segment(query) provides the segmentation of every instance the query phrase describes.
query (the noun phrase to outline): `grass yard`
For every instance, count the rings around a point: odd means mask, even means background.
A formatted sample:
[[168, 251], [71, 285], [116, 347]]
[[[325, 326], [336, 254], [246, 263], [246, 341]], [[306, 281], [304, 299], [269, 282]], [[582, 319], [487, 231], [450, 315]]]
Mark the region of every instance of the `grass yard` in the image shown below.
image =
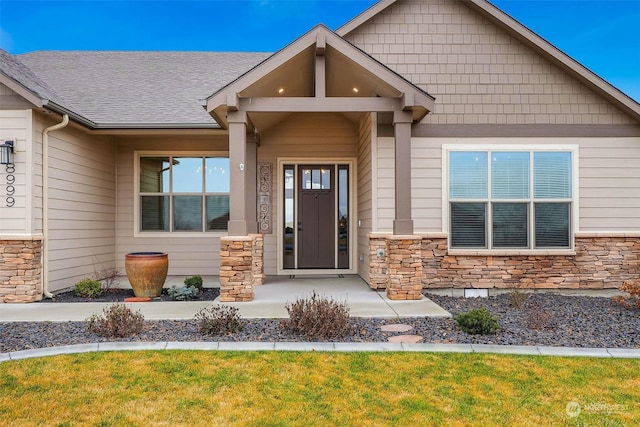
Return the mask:
[[0, 425], [17, 426], [43, 425], [52, 426], [175, 426], [212, 425], [303, 426], [458, 425], [615, 426], [638, 425], [640, 421], [640, 360], [511, 356], [481, 354], [411, 353], [235, 352], [163, 351], [159, 352], [105, 352], [12, 361], [0, 364]]

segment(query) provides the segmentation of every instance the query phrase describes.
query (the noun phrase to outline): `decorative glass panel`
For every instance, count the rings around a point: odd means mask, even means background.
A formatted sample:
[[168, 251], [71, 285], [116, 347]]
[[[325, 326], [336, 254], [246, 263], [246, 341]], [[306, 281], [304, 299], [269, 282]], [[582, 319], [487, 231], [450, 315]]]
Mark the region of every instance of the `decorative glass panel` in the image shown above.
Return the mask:
[[486, 248], [486, 203], [451, 203], [451, 246], [454, 248]]
[[174, 231], [202, 231], [202, 196], [174, 196], [173, 199]]
[[222, 231], [227, 230], [227, 227], [230, 216], [229, 215], [229, 195], [214, 195], [205, 197], [206, 205], [206, 231]]
[[169, 157], [140, 157], [140, 193], [161, 193], [169, 191], [170, 167], [170, 161]]
[[492, 203], [493, 217], [493, 223], [492, 227], [493, 237], [493, 247], [498, 248], [528, 248], [528, 203]]
[[141, 196], [140, 211], [140, 222], [142, 231], [169, 231], [169, 196]]
[[295, 256], [294, 252], [295, 248], [295, 228], [294, 205], [294, 192], [295, 190], [294, 185], [295, 181], [294, 174], [294, 166], [286, 166], [284, 170], [284, 214], [283, 253], [283, 268], [295, 268]]
[[173, 186], [172, 191], [175, 193], [201, 193], [203, 189], [203, 157], [193, 158], [185, 157], [173, 158], [173, 170], [172, 174], [173, 182]]
[[492, 187], [492, 198], [501, 199], [525, 199], [529, 198], [529, 152], [492, 152], [491, 157], [492, 177], [491, 175]]
[[570, 234], [569, 230], [570, 218], [570, 203], [535, 203], [535, 232], [536, 248], [566, 248], [570, 247]]
[[483, 199], [487, 197], [487, 179], [488, 172], [486, 152], [461, 152], [453, 151], [449, 153], [450, 185], [450, 198], [455, 199]]
[[571, 152], [536, 152], [534, 155], [534, 197], [546, 199], [572, 198], [571, 179]]
[[349, 227], [348, 204], [348, 190], [349, 186], [348, 173], [348, 166], [340, 166], [338, 172], [338, 257], [338, 268], [349, 268]]
[[229, 193], [230, 191], [229, 158], [218, 158], [220, 157], [212, 158], [210, 157], [205, 159], [206, 173], [205, 179], [206, 183], [206, 193]]

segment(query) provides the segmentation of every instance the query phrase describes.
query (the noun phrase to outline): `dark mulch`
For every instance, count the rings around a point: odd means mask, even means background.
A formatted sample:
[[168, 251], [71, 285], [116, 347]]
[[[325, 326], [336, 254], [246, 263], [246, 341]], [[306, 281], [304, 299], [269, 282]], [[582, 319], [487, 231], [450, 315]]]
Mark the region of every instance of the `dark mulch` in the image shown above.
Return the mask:
[[[520, 308], [513, 307], [508, 294], [487, 298], [469, 299], [448, 297], [426, 294], [431, 299], [454, 315], [475, 308], [486, 307], [498, 320], [501, 330], [493, 335], [469, 335], [460, 330], [453, 319], [441, 318], [405, 318], [399, 319], [351, 318], [351, 332], [345, 336], [332, 340], [343, 342], [386, 342], [389, 337], [398, 333], [382, 332], [379, 327], [385, 324], [400, 323], [411, 325], [414, 329], [407, 333], [425, 337], [423, 342], [438, 343], [463, 343], [521, 345], [532, 345], [611, 348], [640, 348], [640, 310], [624, 308], [609, 298], [561, 295], [540, 293], [529, 295], [524, 306]], [[115, 341], [307, 341], [304, 337], [296, 335], [284, 330], [279, 319], [242, 319], [244, 328], [241, 332], [229, 335], [206, 336], [199, 334], [196, 321], [146, 321], [144, 330], [136, 336]], [[72, 344], [113, 341], [88, 332], [86, 322], [18, 322], [14, 323], [0, 323], [0, 352], [4, 352]]]
[[[132, 289], [119, 289], [113, 288], [104, 290], [101, 295], [95, 298], [89, 298], [77, 296], [73, 290], [71, 290], [55, 294], [55, 298], [51, 299], [44, 298], [41, 302], [44, 303], [53, 303], [60, 302], [64, 303], [81, 302], [123, 302], [125, 298], [133, 297], [135, 296]], [[214, 301], [219, 295], [219, 288], [204, 288], [202, 292], [198, 293], [197, 298], [191, 301]], [[152, 301], [174, 301], [168, 294], [166, 289], [164, 289], [160, 297], [152, 299]]]

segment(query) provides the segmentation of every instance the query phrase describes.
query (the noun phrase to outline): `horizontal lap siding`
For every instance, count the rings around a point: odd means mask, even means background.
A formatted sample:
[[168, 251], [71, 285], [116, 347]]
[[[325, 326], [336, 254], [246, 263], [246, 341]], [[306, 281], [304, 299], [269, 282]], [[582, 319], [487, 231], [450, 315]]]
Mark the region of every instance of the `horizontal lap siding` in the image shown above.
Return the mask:
[[170, 137], [122, 137], [118, 139], [117, 159], [118, 187], [117, 198], [118, 208], [116, 226], [116, 266], [124, 274], [124, 258], [128, 252], [149, 251], [167, 252], [169, 256], [169, 275], [187, 276], [196, 275], [217, 275], [219, 271], [219, 235], [205, 235], [198, 233], [191, 237], [173, 237], [168, 233], [164, 236], [142, 236], [134, 237], [134, 204], [134, 151], [160, 151], [168, 153], [184, 152], [198, 155], [210, 151], [228, 153], [228, 139], [225, 135], [215, 136], [177, 136]]
[[276, 274], [277, 264], [277, 224], [278, 219], [277, 204], [278, 185], [282, 185], [277, 172], [278, 158], [303, 158], [326, 159], [330, 162], [332, 157], [355, 158], [358, 154], [357, 140], [358, 134], [357, 124], [353, 123], [341, 114], [319, 113], [321, 114], [292, 114], [273, 127], [261, 133], [260, 145], [258, 149], [258, 162], [268, 162], [272, 164], [273, 181], [272, 194], [272, 205], [273, 213], [272, 217], [273, 233], [265, 236], [264, 263], [266, 275]]
[[[49, 268], [48, 276], [49, 290], [54, 291], [70, 287], [80, 279], [114, 267], [115, 239], [116, 186], [115, 145], [112, 138], [90, 135], [69, 126], [63, 129], [54, 131], [49, 134], [49, 225], [47, 249]], [[41, 135], [45, 128], [57, 123], [41, 116], [37, 122], [37, 133]]]
[[640, 166], [640, 138], [583, 138], [580, 143], [580, 230], [584, 232], [615, 231], [640, 231]]
[[358, 239], [357, 252], [358, 272], [365, 281], [369, 282], [369, 246], [368, 235], [372, 230], [372, 152], [372, 114], [366, 114], [360, 122], [358, 142], [358, 166], [357, 189], [358, 195], [357, 218], [360, 225], [357, 227]]
[[435, 97], [437, 107], [422, 122], [430, 124], [617, 124], [634, 123], [631, 119], [515, 37], [460, 1], [452, 0], [400, 0], [349, 34], [345, 38]]
[[[7, 190], [9, 185], [6, 165], [0, 165], [0, 234], [32, 234], [31, 212], [32, 200], [31, 178], [26, 172], [31, 170], [31, 154], [27, 151], [31, 145], [32, 125], [32, 114], [30, 110], [0, 110], [0, 145], [6, 140], [14, 140], [15, 154], [15, 172], [12, 174], [16, 181], [12, 184], [16, 192], [11, 196]], [[15, 204], [11, 208], [7, 204], [7, 197], [14, 198]], [[0, 89], [5, 88], [5, 92], [11, 90], [1, 85]]]

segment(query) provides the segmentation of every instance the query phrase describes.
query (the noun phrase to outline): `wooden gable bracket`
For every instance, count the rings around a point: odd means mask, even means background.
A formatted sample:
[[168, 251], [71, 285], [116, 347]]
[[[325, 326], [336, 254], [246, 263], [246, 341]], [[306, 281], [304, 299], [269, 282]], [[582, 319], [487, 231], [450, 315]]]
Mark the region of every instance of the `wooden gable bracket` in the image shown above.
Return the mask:
[[326, 63], [325, 59], [326, 41], [326, 35], [318, 32], [316, 39], [316, 45], [315, 68], [314, 79], [315, 97], [325, 98], [326, 94]]

